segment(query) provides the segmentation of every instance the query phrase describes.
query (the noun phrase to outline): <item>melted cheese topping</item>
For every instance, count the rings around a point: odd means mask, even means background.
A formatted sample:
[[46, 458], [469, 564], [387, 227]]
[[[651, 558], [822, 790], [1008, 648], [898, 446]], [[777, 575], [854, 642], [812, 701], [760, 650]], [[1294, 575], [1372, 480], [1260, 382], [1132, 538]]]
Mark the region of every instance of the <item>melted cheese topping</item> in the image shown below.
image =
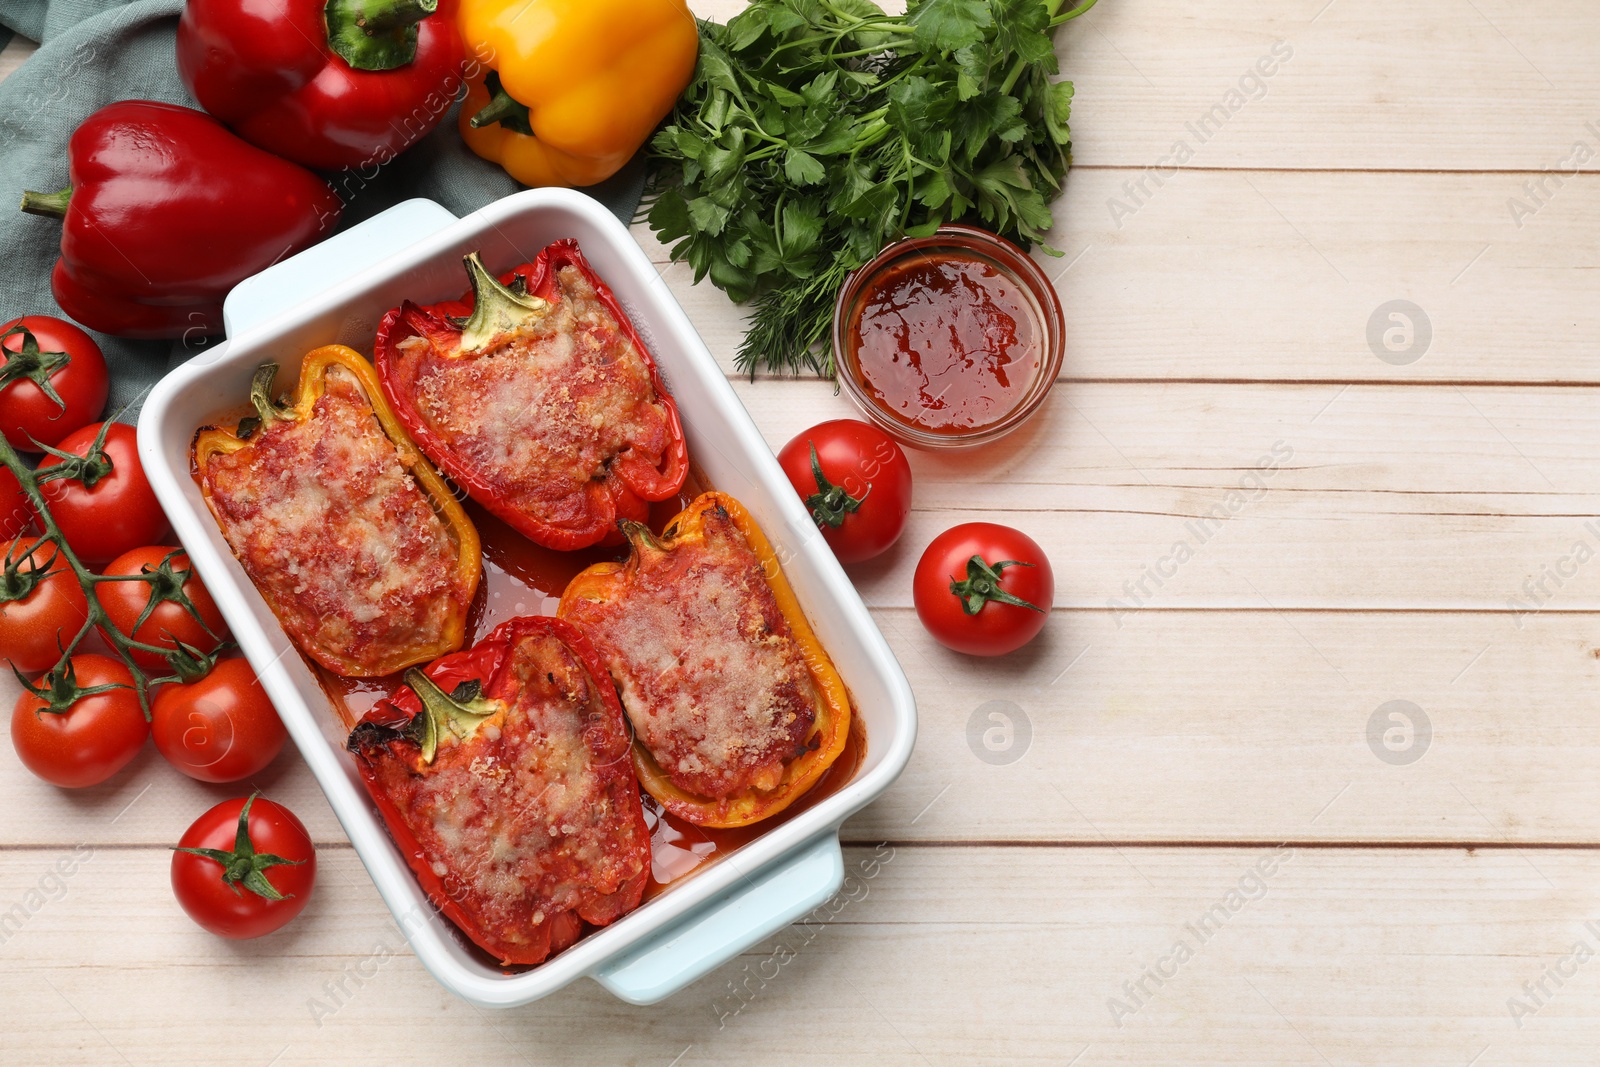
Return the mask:
[[415, 404], [429, 426], [510, 505], [552, 523], [566, 518], [561, 505], [581, 513], [583, 501], [574, 498], [591, 481], [605, 477], [611, 460], [630, 447], [659, 458], [669, 443], [668, 425], [642, 354], [622, 330], [585, 275], [570, 265], [557, 272], [558, 297], [547, 315], [488, 352], [465, 358], [440, 358], [424, 338], [412, 337], [396, 346], [401, 359], [416, 360]]
[[274, 422], [236, 453], [214, 456], [203, 473], [211, 504], [228, 543], [293, 640], [323, 666], [344, 673], [335, 656], [377, 664], [394, 650], [439, 642], [460, 597], [456, 575], [457, 546], [379, 424], [357, 378], [336, 364], [326, 371], [326, 389], [304, 420]]
[[773, 789], [780, 783], [784, 763], [801, 752], [816, 720], [820, 699], [799, 647], [766, 582], [761, 563], [725, 512], [714, 508], [706, 514], [704, 543], [682, 542], [669, 551], [640, 550], [637, 570], [620, 599], [606, 603], [577, 599], [567, 616], [587, 630], [607, 662], [637, 736], [675, 784], [699, 796], [720, 799], [748, 788]]
[[444, 881], [447, 895], [465, 910], [505, 957], [519, 955], [514, 949], [549, 936], [547, 922], [571, 910], [594, 922], [608, 922], [638, 902], [603, 900], [637, 881], [649, 860], [649, 844], [628, 755], [628, 740], [621, 719], [603, 702], [583, 665], [559, 639], [547, 634], [529, 634], [517, 640], [506, 676], [510, 685], [499, 697], [507, 708], [464, 741], [445, 733], [432, 765], [416, 774], [402, 760], [378, 758], [377, 774], [424, 850], [422, 858]]

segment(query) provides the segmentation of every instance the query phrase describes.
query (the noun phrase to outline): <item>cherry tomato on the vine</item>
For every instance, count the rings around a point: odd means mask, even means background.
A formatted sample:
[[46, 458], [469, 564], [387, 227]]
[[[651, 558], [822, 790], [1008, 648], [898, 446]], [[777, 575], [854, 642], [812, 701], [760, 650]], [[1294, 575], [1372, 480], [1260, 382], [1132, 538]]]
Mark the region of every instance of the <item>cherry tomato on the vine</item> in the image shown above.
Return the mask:
[[824, 422], [794, 437], [777, 455], [780, 464], [841, 564], [859, 562], [881, 554], [895, 542], [903, 530], [911, 507], [912, 477], [907, 459], [898, 444], [880, 429], [862, 422], [847, 419]]
[[0, 661], [7, 661], [23, 674], [39, 673], [53, 666], [88, 618], [87, 601], [74, 573], [58, 555], [54, 545], [25, 537], [8, 543], [0, 569]]
[[232, 658], [219, 661], [204, 678], [192, 683], [168, 683], [161, 688], [153, 702], [151, 729], [156, 749], [177, 769], [197, 780], [216, 783], [238, 781], [261, 771], [279, 754], [288, 734], [246, 659]]
[[[144, 546], [120, 555], [102, 571], [106, 577], [143, 576], [149, 580], [101, 582], [95, 588], [96, 596], [114, 626], [125, 635], [144, 643], [176, 651], [179, 641], [204, 654], [214, 651], [228, 635], [225, 623], [210, 594], [192, 569], [188, 556], [179, 549], [163, 546]], [[168, 674], [170, 666], [165, 656], [137, 649], [130, 651], [137, 665], [154, 674]], [[155, 604], [135, 633], [135, 625], [151, 603]], [[185, 606], [185, 601], [195, 609], [192, 614]], [[188, 577], [180, 581], [184, 571], [191, 571]]]
[[1039, 633], [1047, 619], [1054, 592], [1053, 572], [1043, 550], [1033, 539], [1015, 529], [992, 523], [977, 522], [958, 525], [935, 538], [921, 557], [914, 574], [914, 605], [924, 626], [942, 645], [967, 654], [990, 656], [1005, 654], [1025, 645]]
[[[93, 484], [66, 478], [47, 481], [41, 490], [50, 512], [72, 548], [84, 563], [103, 563], [140, 546], [158, 543], [170, 527], [138, 459], [134, 427], [116, 423], [108, 425], [102, 451], [106, 463], [94, 464], [88, 475]], [[104, 424], [94, 422], [69, 434], [55, 447], [78, 458], [90, 455]], [[39, 465], [38, 472], [42, 475], [68, 461], [51, 453]]]
[[32, 526], [35, 517], [32, 507], [17, 478], [9, 469], [0, 466], [0, 538], [11, 538]]
[[35, 444], [56, 445], [68, 434], [98, 418], [108, 396], [108, 369], [100, 349], [91, 336], [70, 322], [47, 316], [26, 316], [0, 325], [0, 357], [0, 432], [18, 450], [39, 451]]
[[137, 755], [150, 731], [139, 703], [131, 673], [122, 662], [98, 654], [82, 654], [71, 657], [69, 682], [84, 690], [115, 686], [77, 699], [64, 711], [51, 712], [47, 701], [25, 691], [14, 706], [11, 724], [11, 740], [20, 759], [33, 774], [60, 787], [79, 788], [99, 784], [117, 773]]
[[299, 915], [311, 898], [316, 876], [316, 853], [305, 827], [290, 810], [254, 795], [222, 802], [208, 810], [187, 829], [173, 855], [170, 876], [177, 901], [196, 923], [218, 936], [231, 939], [255, 938], [277, 930]]

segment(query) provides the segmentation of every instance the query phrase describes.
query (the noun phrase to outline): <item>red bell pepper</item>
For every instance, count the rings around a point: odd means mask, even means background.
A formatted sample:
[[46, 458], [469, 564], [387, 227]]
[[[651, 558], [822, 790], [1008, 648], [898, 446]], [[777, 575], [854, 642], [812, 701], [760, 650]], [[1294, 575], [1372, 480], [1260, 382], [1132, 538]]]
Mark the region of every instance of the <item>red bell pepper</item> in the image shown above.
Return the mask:
[[405, 684], [366, 714], [347, 739], [365, 784], [397, 845], [430, 900], [473, 941], [505, 964], [536, 964], [580, 938], [586, 924], [603, 927], [638, 906], [651, 872], [650, 838], [629, 756], [630, 740], [616, 691], [596, 650], [576, 627], [551, 617], [522, 617], [505, 622], [472, 648], [405, 672]]
[[588, 263], [574, 239], [550, 243], [535, 259], [495, 279], [475, 252], [465, 258], [472, 291], [459, 300], [423, 307], [408, 302], [388, 313], [379, 325], [373, 357], [385, 395], [421, 450], [477, 501], [537, 544], [565, 552], [619, 537], [617, 519], [645, 520], [650, 502], [677, 495], [688, 473], [688, 453], [679, 413], [644, 342], [613, 293]]
[[123, 337], [160, 338], [221, 333], [223, 298], [236, 283], [318, 241], [335, 223], [343, 205], [332, 189], [318, 176], [238, 139], [219, 122], [196, 110], [159, 102], [125, 101], [108, 105], [88, 117], [71, 136], [68, 149], [71, 187], [56, 194], [23, 193], [22, 210], [64, 219], [60, 257], [51, 276], [55, 300], [70, 317], [93, 329]]
[[455, 19], [454, 0], [188, 0], [177, 32], [177, 64], [183, 81], [202, 106], [251, 143], [305, 166], [329, 170], [384, 164], [432, 130], [448, 110], [462, 84], [463, 47]]

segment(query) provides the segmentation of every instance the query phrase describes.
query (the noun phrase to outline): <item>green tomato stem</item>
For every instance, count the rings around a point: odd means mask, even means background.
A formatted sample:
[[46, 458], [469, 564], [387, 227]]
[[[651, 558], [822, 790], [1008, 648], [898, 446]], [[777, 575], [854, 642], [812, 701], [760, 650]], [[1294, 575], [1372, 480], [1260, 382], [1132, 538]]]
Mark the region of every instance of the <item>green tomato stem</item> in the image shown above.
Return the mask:
[[962, 580], [951, 579], [949, 591], [961, 601], [964, 613], [970, 616], [979, 614], [986, 604], [993, 602], [1022, 607], [1044, 614], [1046, 610], [1001, 588], [1002, 573], [1006, 568], [1015, 566], [1034, 567], [1033, 563], [1011, 560], [1001, 560], [989, 565], [981, 555], [974, 555], [968, 561], [966, 567], [967, 577]]
[[257, 896], [270, 901], [288, 899], [265, 877], [265, 871], [275, 866], [304, 864], [305, 860], [289, 860], [273, 854], [257, 852], [249, 835], [248, 824], [249, 813], [254, 801], [260, 795], [258, 791], [252, 793], [243, 806], [238, 821], [234, 848], [230, 850], [188, 847], [174, 847], [173, 851], [196, 855], [217, 863], [222, 867], [221, 880], [238, 895], [240, 885]]

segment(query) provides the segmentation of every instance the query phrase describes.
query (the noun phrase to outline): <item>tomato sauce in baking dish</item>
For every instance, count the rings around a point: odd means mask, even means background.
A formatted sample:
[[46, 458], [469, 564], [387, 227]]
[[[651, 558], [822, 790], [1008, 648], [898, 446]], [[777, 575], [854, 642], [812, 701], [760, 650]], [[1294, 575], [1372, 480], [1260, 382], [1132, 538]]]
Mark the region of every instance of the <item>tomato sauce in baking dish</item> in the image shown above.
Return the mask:
[[[483, 578], [467, 620], [467, 647], [505, 621], [524, 615], [554, 614], [556, 601], [573, 577], [593, 563], [617, 560], [626, 553], [626, 547], [598, 547], [572, 552], [553, 551], [536, 545], [471, 501], [465, 508], [477, 527], [483, 550]], [[783, 811], [752, 825], [725, 830], [698, 826], [669, 813], [648, 794], [643, 795], [644, 817], [651, 834], [651, 874], [642, 896], [646, 903], [663, 891], [839, 791], [853, 779], [865, 757], [867, 740], [860, 716], [854, 714], [844, 751], [805, 794]], [[347, 678], [310, 664], [345, 728], [352, 728], [377, 702], [390, 696], [401, 683], [400, 674], [379, 678]], [[707, 486], [703, 474], [692, 465], [679, 496], [652, 505], [648, 523], [657, 533]]]
[[[789, 586], [771, 543], [736, 498], [711, 490], [691, 464], [674, 403], [627, 317], [569, 240], [499, 279], [469, 254], [476, 300], [420, 309], [409, 303], [386, 317], [377, 339], [377, 367], [345, 346], [326, 346], [306, 356], [296, 393], [280, 402], [271, 385], [276, 364], [260, 366], [250, 394], [255, 415], [198, 432], [193, 470], [225, 535], [330, 699], [371, 797], [422, 890], [477, 950], [501, 968], [532, 967], [842, 788], [860, 770], [867, 742], [847, 690]], [[471, 379], [506, 352], [548, 356], [599, 397], [589, 411], [575, 392], [533, 402], [514, 388], [516, 411], [540, 415], [583, 409], [571, 435], [480, 411], [487, 452], [413, 406], [430, 381], [408, 372], [424, 347], [440, 362], [434, 376]], [[540, 440], [530, 467], [542, 485], [556, 453], [575, 457], [546, 499], [488, 461], [530, 433]], [[303, 591], [314, 587], [360, 601], [370, 625], [405, 630], [374, 653], [345, 637], [346, 619]], [[422, 575], [403, 550], [415, 526], [433, 569]], [[251, 540], [251, 504], [265, 499], [275, 523]], [[425, 627], [401, 609], [437, 601], [441, 621]], [[339, 553], [311, 552], [302, 534], [335, 537]], [[352, 442], [390, 458], [357, 464]], [[511, 381], [536, 368], [505, 366]], [[398, 337], [401, 323], [429, 338]], [[665, 656], [675, 668], [646, 671]], [[235, 486], [234, 467], [252, 476]]]

